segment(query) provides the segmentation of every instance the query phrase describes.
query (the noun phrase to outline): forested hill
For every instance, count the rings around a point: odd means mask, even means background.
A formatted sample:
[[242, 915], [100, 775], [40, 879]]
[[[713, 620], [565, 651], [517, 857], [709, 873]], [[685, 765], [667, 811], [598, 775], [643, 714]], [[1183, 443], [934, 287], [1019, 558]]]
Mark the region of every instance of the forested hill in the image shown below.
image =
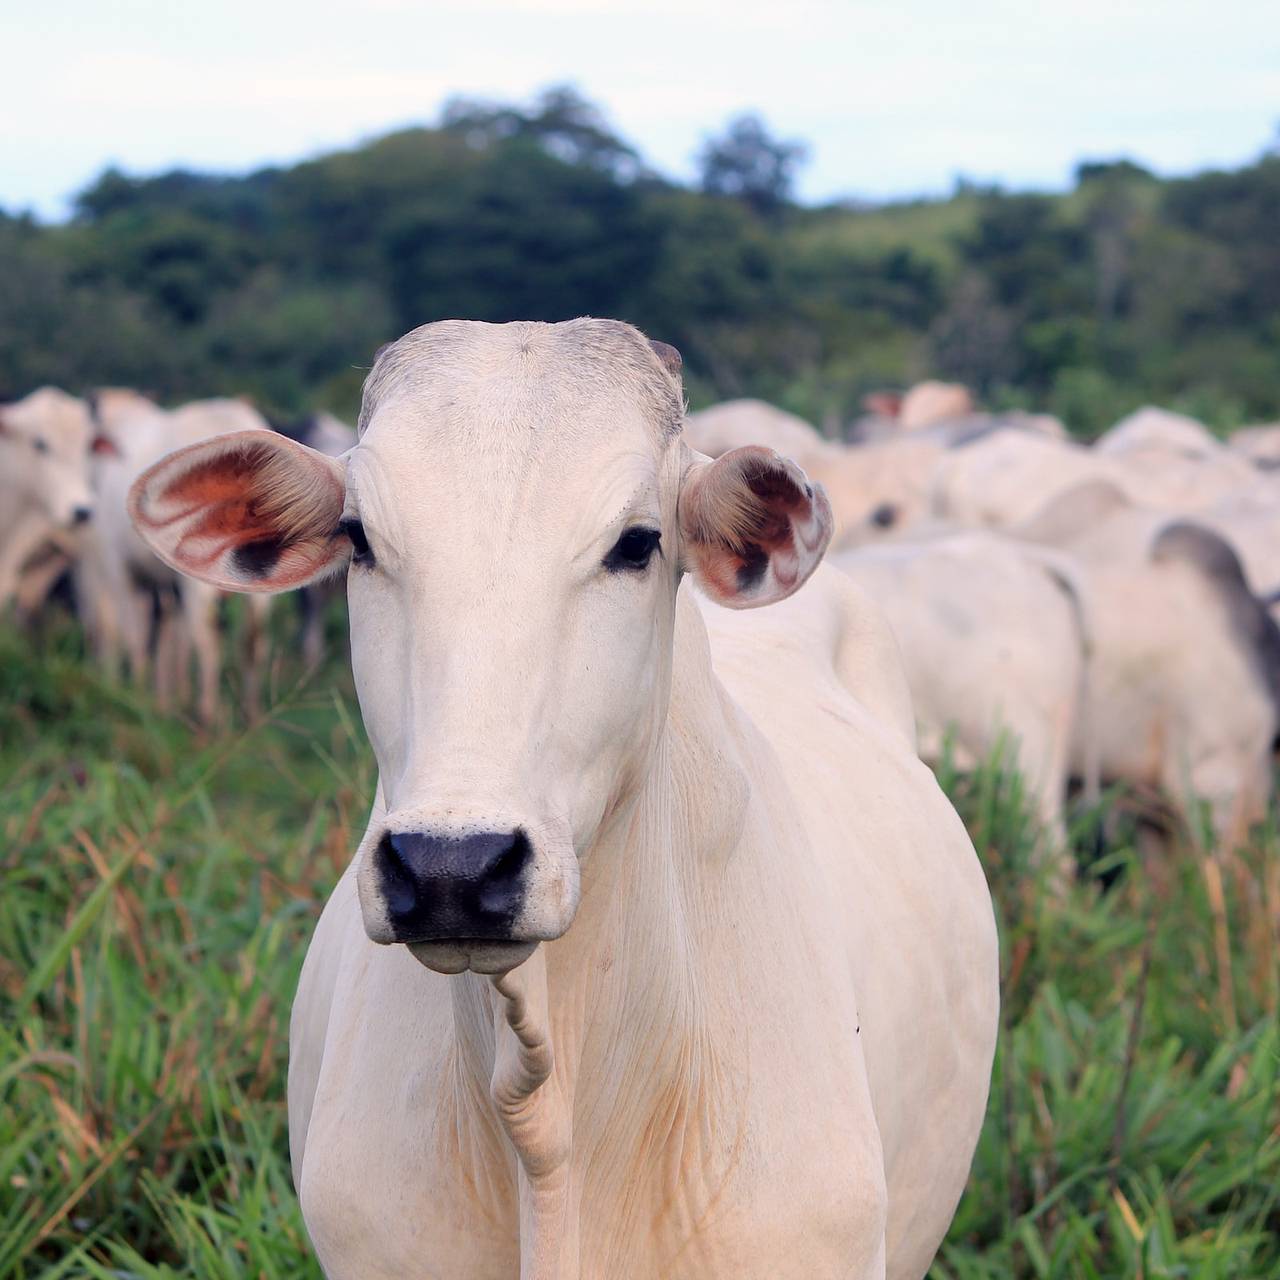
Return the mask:
[[758, 394], [832, 427], [857, 414], [864, 393], [937, 375], [970, 383], [989, 404], [1047, 408], [1088, 433], [1148, 400], [1177, 407], [1222, 426], [1280, 417], [1280, 152], [1242, 169], [1164, 181], [1127, 162], [1081, 165], [1074, 190], [1058, 196], [961, 187], [947, 200], [802, 209], [790, 201], [791, 180], [804, 148], [775, 140], [748, 117], [705, 147], [697, 190], [664, 181], [572, 91], [552, 90], [527, 109], [455, 101], [438, 127], [410, 129], [304, 163], [231, 177], [178, 171], [140, 179], [109, 170], [78, 197], [71, 222], [47, 227], [22, 216], [0, 216], [0, 400], [49, 381], [76, 390], [99, 384], [132, 384], [171, 399], [241, 391], [282, 412], [323, 405], [351, 414], [364, 370], [379, 344], [415, 325], [441, 317], [564, 319], [581, 313], [626, 318], [682, 350], [692, 400]]

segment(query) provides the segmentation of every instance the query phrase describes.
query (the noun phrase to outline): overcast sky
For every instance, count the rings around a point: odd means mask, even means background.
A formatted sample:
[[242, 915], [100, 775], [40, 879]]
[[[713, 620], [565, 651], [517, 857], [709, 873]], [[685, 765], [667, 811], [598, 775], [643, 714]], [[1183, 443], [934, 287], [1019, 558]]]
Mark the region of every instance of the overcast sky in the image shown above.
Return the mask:
[[1079, 158], [1130, 156], [1166, 174], [1246, 161], [1274, 139], [1280, 119], [1280, 1], [1272, 0], [773, 0], [364, 0], [360, 4], [323, 0], [52, 0], [0, 5], [0, 205], [59, 217], [69, 196], [110, 162], [140, 173], [177, 165], [236, 171], [341, 147], [397, 126], [434, 120], [444, 99], [454, 92], [523, 100], [551, 82], [574, 82], [661, 171], [685, 179], [702, 140], [739, 110], [758, 109], [776, 133], [808, 140], [813, 150], [799, 187], [806, 200], [948, 191], [958, 174], [1017, 187], [1061, 187]]

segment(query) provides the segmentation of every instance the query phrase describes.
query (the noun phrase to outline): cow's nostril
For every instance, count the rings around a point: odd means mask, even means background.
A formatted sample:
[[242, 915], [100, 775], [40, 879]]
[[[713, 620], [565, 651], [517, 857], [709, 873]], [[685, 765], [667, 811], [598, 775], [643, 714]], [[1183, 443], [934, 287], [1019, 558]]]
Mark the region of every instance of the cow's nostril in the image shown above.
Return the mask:
[[80, 525], [87, 523], [92, 517], [93, 511], [91, 506], [80, 505], [74, 508], [72, 514], [73, 524]]
[[501, 912], [514, 894], [518, 897], [520, 890], [520, 878], [531, 856], [531, 848], [527, 835], [518, 828], [512, 835], [506, 849], [501, 851], [493, 862], [480, 887], [480, 903], [484, 909], [495, 912]]
[[417, 901], [417, 890], [412, 873], [401, 858], [390, 835], [384, 835], [378, 846], [376, 857], [381, 885], [389, 910], [394, 914], [404, 914], [412, 911]]

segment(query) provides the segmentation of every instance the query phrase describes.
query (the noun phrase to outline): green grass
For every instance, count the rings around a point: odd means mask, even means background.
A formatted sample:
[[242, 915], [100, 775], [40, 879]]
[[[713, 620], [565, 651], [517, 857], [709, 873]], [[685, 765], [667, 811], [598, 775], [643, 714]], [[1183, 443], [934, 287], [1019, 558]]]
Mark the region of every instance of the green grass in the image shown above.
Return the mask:
[[[374, 778], [346, 674], [337, 666], [299, 685], [286, 662], [273, 674], [273, 710], [261, 724], [206, 734], [97, 677], [82, 660], [75, 635], [57, 631], [41, 646], [0, 631], [0, 1277], [318, 1277], [289, 1180], [284, 1094], [289, 1004], [316, 913], [361, 831]], [[1105, 894], [1096, 875], [1061, 893], [1034, 874], [1034, 839], [1015, 781], [993, 765], [966, 779], [942, 770], [987, 866], [1001, 917], [1005, 997], [1002, 1034], [988, 1118], [969, 1185], [934, 1277], [1280, 1277], [1280, 1037], [1276, 1023], [1280, 864], [1274, 830], [1238, 853], [1211, 859], [1190, 847], [1143, 862], [1124, 841], [1095, 869], [1117, 877]]]

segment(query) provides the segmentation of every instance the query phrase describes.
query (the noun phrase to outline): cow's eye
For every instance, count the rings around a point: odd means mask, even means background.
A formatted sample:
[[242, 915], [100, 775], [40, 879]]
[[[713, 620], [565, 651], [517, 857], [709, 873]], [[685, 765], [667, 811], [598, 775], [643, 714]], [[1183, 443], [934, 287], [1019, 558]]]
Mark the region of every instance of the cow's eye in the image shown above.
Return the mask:
[[605, 567], [612, 571], [640, 571], [646, 568], [654, 551], [658, 548], [660, 541], [660, 530], [641, 526], [633, 526], [623, 532], [604, 560]]
[[33, 446], [37, 453], [46, 454], [49, 452], [50, 447], [47, 441], [40, 437], [36, 437], [33, 441]]
[[353, 548], [353, 563], [362, 567], [371, 567], [374, 563], [374, 557], [361, 521], [353, 518], [344, 518], [339, 522], [338, 532], [347, 537]]

